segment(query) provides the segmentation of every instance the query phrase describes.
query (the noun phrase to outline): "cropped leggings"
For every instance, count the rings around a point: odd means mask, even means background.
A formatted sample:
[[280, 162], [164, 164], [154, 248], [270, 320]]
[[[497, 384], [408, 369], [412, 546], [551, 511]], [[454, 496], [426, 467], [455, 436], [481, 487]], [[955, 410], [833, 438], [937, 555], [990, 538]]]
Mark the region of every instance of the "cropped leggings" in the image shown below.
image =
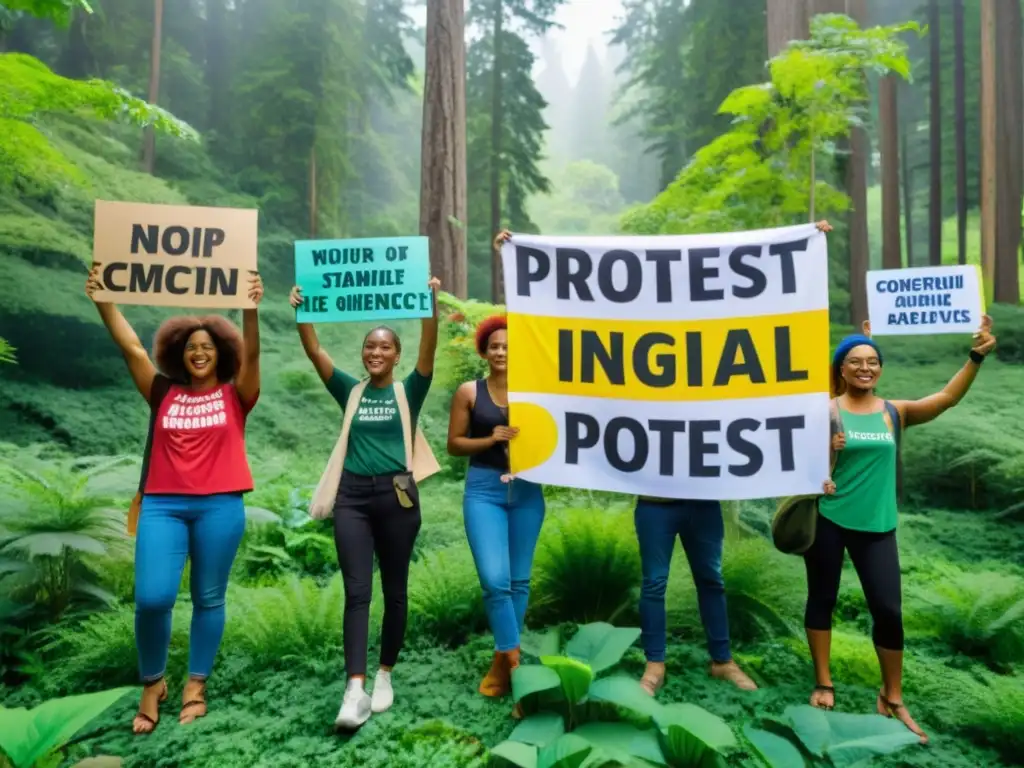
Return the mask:
[[812, 630], [830, 630], [837, 600], [845, 552], [848, 551], [861, 583], [873, 623], [872, 640], [877, 647], [889, 650], [904, 650], [904, 634], [902, 618], [901, 577], [895, 530], [883, 533], [863, 532], [846, 529], [819, 514], [814, 545], [804, 554], [808, 585], [808, 596], [805, 614], [805, 628]]
[[384, 603], [383, 625], [381, 635], [380, 666], [394, 667], [404, 642], [408, 611], [407, 598], [409, 568], [421, 523], [418, 488], [411, 481], [408, 495], [413, 507], [407, 509], [400, 504], [393, 484], [395, 475], [361, 476], [344, 470], [334, 508], [334, 531], [339, 564], [343, 577], [345, 597], [343, 636], [346, 670], [349, 677], [366, 675], [369, 627], [369, 612], [372, 594], [374, 554], [378, 560]]

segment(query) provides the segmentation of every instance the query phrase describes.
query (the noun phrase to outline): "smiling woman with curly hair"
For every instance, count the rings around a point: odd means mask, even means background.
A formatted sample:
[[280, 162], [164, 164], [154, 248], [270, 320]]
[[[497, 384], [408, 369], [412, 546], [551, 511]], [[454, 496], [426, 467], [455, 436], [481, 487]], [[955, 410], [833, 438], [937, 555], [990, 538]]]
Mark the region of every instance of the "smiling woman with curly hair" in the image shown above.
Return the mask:
[[[174, 317], [164, 322], [156, 332], [153, 361], [120, 310], [113, 303], [95, 302], [101, 318], [124, 356], [134, 383], [151, 408], [151, 431], [141, 479], [135, 557], [136, 642], [144, 693], [132, 726], [135, 733], [152, 733], [159, 719], [159, 706], [169, 695], [164, 675], [168, 655], [172, 613], [187, 558], [191, 563], [190, 582], [193, 608], [190, 643], [189, 679], [184, 689], [180, 723], [187, 723], [206, 714], [205, 687], [224, 631], [226, 583], [245, 528], [244, 494], [254, 488], [243, 439], [246, 418], [258, 399], [260, 387], [258, 314], [255, 308], [243, 311], [243, 332], [222, 316]], [[99, 265], [95, 263], [85, 285], [90, 299], [101, 288]], [[252, 273], [248, 297], [258, 305], [264, 291], [258, 274]], [[135, 523], [135, 504], [128, 525]]]

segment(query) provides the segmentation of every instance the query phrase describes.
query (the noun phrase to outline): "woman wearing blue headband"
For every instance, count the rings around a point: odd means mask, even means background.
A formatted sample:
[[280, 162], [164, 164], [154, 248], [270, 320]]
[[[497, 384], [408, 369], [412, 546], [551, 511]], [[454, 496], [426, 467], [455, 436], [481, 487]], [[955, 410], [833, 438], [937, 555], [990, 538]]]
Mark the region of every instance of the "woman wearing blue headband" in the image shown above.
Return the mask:
[[991, 318], [984, 316], [980, 330], [975, 334], [969, 360], [941, 391], [916, 401], [885, 401], [874, 393], [884, 364], [880, 348], [868, 335], [853, 335], [844, 339], [836, 349], [832, 364], [834, 408], [843, 428], [832, 440], [832, 452], [838, 457], [820, 502], [815, 541], [805, 554], [808, 586], [805, 626], [817, 681], [809, 703], [830, 710], [836, 702], [829, 666], [832, 618], [837, 599], [844, 555], [848, 551], [862, 585], [873, 624], [873, 639], [880, 664], [883, 684], [876, 701], [878, 713], [899, 719], [926, 744], [927, 737], [903, 705], [902, 686], [903, 634], [900, 570], [896, 538], [897, 518], [897, 437], [901, 429], [927, 423], [958, 403], [969, 390], [986, 355], [995, 347], [996, 339], [991, 333]]

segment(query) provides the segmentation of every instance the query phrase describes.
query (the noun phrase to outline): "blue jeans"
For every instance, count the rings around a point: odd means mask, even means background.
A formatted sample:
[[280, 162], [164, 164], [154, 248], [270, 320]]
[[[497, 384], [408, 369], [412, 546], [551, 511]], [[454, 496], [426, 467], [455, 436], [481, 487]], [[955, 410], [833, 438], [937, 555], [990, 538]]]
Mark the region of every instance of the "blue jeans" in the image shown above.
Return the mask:
[[699, 610], [712, 660], [716, 662], [731, 661], [728, 621], [722, 567], [724, 527], [720, 503], [715, 501], [679, 500], [663, 503], [641, 500], [637, 502], [634, 517], [642, 563], [642, 588], [639, 606], [642, 632], [641, 640], [648, 662], [664, 662], [666, 650], [666, 620], [665, 597], [671, 561], [676, 537], [680, 538], [689, 563], [697, 592]]
[[502, 472], [494, 469], [471, 466], [467, 472], [463, 507], [466, 532], [483, 591], [485, 606], [497, 651], [508, 651], [519, 647], [529, 597], [532, 563], [545, 512], [543, 493], [539, 485], [521, 480], [513, 480], [511, 484], [501, 483]]
[[220, 494], [211, 496], [147, 495], [143, 498], [137, 533], [135, 553], [135, 623], [140, 675], [145, 683], [159, 679], [165, 672], [171, 633], [172, 614], [187, 557], [191, 559], [190, 581], [193, 610], [191, 625], [189, 672], [192, 677], [205, 679], [211, 672], [225, 626], [225, 598], [230, 571], [245, 529], [245, 512], [242, 494]]

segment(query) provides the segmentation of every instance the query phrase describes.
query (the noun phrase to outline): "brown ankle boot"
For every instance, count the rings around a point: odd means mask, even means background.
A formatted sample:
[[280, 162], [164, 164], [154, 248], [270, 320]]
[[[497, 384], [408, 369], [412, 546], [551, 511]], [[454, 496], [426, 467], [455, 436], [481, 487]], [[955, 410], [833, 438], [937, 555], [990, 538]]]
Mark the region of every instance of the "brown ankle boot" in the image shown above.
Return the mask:
[[478, 690], [482, 695], [490, 697], [501, 697], [511, 692], [511, 676], [512, 670], [519, 666], [520, 653], [518, 648], [510, 651], [496, 652], [489, 670], [483, 679]]

